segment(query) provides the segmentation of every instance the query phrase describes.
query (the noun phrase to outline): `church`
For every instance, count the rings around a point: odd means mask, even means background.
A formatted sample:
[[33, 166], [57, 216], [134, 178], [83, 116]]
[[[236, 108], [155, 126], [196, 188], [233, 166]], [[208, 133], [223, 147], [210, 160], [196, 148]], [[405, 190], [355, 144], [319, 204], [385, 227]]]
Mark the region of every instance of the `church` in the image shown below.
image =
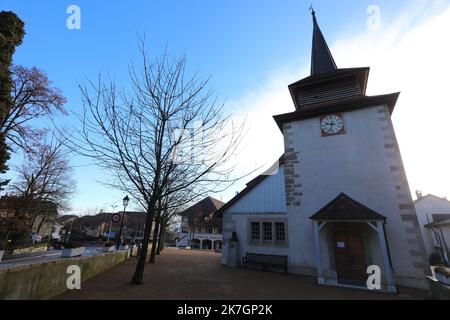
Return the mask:
[[286, 257], [286, 272], [316, 277], [318, 284], [367, 289], [368, 266], [377, 266], [380, 273], [381, 291], [396, 294], [399, 287], [428, 289], [426, 278], [429, 269], [423, 241], [391, 118], [400, 93], [371, 96], [366, 95], [370, 67], [338, 68], [318, 24], [314, 10], [312, 11], [313, 33], [310, 75], [288, 86], [296, 111], [273, 116], [284, 137], [284, 153], [271, 169], [248, 183], [245, 188], [217, 212], [223, 219], [223, 239], [222, 264], [241, 268], [248, 254]]

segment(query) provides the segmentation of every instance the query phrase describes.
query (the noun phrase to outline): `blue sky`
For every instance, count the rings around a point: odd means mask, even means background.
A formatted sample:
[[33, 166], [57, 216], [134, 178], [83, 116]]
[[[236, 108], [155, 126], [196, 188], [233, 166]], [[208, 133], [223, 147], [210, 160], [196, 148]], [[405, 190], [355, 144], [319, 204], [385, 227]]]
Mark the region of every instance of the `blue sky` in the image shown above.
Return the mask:
[[[245, 100], [255, 92], [261, 92], [274, 75], [280, 76], [280, 70], [289, 70], [284, 86], [306, 75], [299, 73], [309, 67], [312, 25], [308, 7], [312, 1], [325, 36], [330, 44], [346, 42], [346, 36], [353, 37], [365, 32], [368, 15], [366, 11], [368, 6], [374, 4], [381, 8], [383, 23], [391, 24], [409, 7], [410, 3], [419, 1], [320, 1], [268, 0], [264, 1], [206, 0], [141, 0], [119, 1], [93, 0], [43, 0], [39, 1], [19, 0], [0, 0], [0, 10], [13, 10], [26, 24], [26, 37], [14, 56], [15, 63], [27, 66], [37, 66], [45, 71], [56, 87], [60, 88], [68, 100], [67, 109], [74, 112], [81, 110], [80, 96], [77, 85], [87, 79], [96, 79], [99, 73], [107, 72], [121, 84], [126, 86], [128, 65], [133, 61], [137, 61], [137, 36], [146, 33], [147, 48], [151, 54], [158, 54], [167, 43], [171, 54], [186, 53], [190, 71], [197, 71], [204, 76], [212, 76], [212, 83], [220, 97], [229, 101], [230, 114], [242, 106], [237, 102]], [[102, 207], [109, 203], [120, 202], [122, 193], [107, 190], [95, 181], [95, 177], [101, 178], [102, 172], [93, 167], [77, 167], [75, 172], [78, 183], [78, 191], [72, 202], [75, 213], [82, 213], [85, 207]], [[68, 5], [78, 5], [81, 10], [81, 30], [69, 30], [66, 26]], [[229, 192], [222, 195], [222, 200], [228, 200], [232, 194], [243, 187], [243, 181]], [[72, 164], [78, 166], [89, 163], [84, 159], [75, 156]], [[64, 125], [74, 121], [71, 116], [57, 121]], [[271, 114], [280, 113], [278, 105], [273, 105]], [[413, 28], [416, 21], [407, 27]], [[293, 107], [284, 105], [285, 110]], [[289, 95], [286, 87], [284, 95]], [[433, 2], [424, 0], [423, 4]]]
[[[214, 77], [214, 84], [224, 97], [238, 96], [255, 86], [271, 71], [286, 61], [308, 61], [310, 52], [311, 24], [308, 1], [279, 1], [179, 0], [141, 1], [137, 0], [116, 2], [100, 0], [89, 1], [75, 0], [68, 1], [56, 0], [27, 1], [23, 0], [2, 1], [1, 9], [15, 11], [26, 23], [27, 35], [23, 45], [16, 51], [15, 62], [27, 65], [37, 65], [46, 71], [58, 86], [62, 88], [69, 99], [74, 102], [78, 95], [72, 84], [85, 76], [94, 77], [98, 72], [107, 70], [118, 77], [124, 76], [129, 62], [136, 57], [136, 36], [146, 33], [150, 52], [160, 52], [167, 42], [172, 53], [177, 54], [183, 52], [188, 54], [190, 68]], [[327, 38], [331, 43], [336, 36], [335, 32], [351, 28], [365, 28], [366, 18], [366, 9], [373, 1], [345, 1], [318, 1], [314, 3], [322, 28], [327, 31]], [[82, 18], [81, 30], [68, 30], [65, 24], [67, 17], [66, 8], [73, 3], [81, 8]], [[378, 1], [386, 13], [401, 6], [402, 1], [396, 1], [395, 7], [388, 1]]]

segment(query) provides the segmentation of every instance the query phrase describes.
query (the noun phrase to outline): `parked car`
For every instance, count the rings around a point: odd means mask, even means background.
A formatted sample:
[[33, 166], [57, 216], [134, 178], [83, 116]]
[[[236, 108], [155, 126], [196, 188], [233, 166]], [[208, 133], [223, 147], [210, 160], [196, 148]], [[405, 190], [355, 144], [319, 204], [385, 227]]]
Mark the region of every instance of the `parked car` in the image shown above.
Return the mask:
[[61, 250], [63, 245], [63, 243], [58, 239], [53, 239], [51, 240], [49, 245], [55, 250]]

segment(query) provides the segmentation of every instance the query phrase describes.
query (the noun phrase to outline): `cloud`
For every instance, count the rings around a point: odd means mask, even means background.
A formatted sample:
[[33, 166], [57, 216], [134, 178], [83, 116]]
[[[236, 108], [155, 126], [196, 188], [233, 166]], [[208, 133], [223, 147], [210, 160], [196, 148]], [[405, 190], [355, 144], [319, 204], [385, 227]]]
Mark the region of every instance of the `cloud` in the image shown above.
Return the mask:
[[411, 190], [419, 189], [426, 193], [433, 193], [440, 196], [449, 195], [450, 171], [448, 165], [450, 161], [449, 137], [450, 119], [450, 104], [447, 97], [449, 86], [448, 76], [450, 72], [450, 44], [447, 33], [450, 28], [450, 4], [442, 1], [416, 1], [401, 12], [390, 25], [386, 25], [376, 32], [366, 31], [350, 39], [341, 36], [332, 49], [336, 59], [343, 66], [371, 66], [371, 72], [367, 94], [378, 94], [401, 91], [400, 97], [393, 115], [393, 121], [401, 151]]
[[[393, 116], [393, 120], [411, 190], [419, 189], [426, 193], [433, 193], [440, 196], [450, 195], [448, 187], [450, 179], [449, 165], [450, 161], [450, 104], [448, 99], [450, 67], [450, 44], [447, 33], [450, 28], [450, 5], [444, 1], [412, 1], [390, 21], [382, 21], [381, 28], [376, 31], [365, 29], [356, 34], [341, 34], [330, 48], [339, 67], [352, 67], [371, 66], [371, 71], [368, 88], [368, 95], [391, 93], [398, 91], [402, 92]], [[268, 78], [266, 84], [239, 99], [227, 103], [234, 110], [243, 110], [235, 114], [235, 118], [242, 119], [246, 117], [248, 132], [243, 142], [239, 156], [239, 171], [245, 172], [260, 166], [267, 168], [283, 153], [283, 138], [272, 118], [273, 115], [295, 110], [286, 85], [299, 79], [301, 75], [307, 75], [309, 67], [304, 65], [291, 68], [283, 67]], [[233, 191], [241, 189], [245, 184], [241, 183], [236, 185]], [[227, 194], [224, 198], [230, 198], [233, 194]], [[380, 14], [383, 20], [383, 7]]]
[[263, 86], [255, 89], [249, 93], [238, 99], [227, 102], [227, 108], [233, 111], [233, 120], [239, 123], [245, 122], [244, 137], [241, 143], [240, 143], [235, 167], [236, 175], [241, 176], [252, 172], [251, 175], [236, 183], [226, 192], [222, 194], [224, 200], [228, 200], [233, 197], [236, 191], [240, 191], [245, 187], [245, 183], [271, 167], [274, 163], [284, 153], [284, 147], [283, 136], [272, 117], [274, 115], [294, 111], [294, 106], [286, 84], [294, 82], [299, 79], [300, 75], [307, 75], [307, 70], [301, 70], [300, 67], [288, 68], [283, 67], [273, 74]]

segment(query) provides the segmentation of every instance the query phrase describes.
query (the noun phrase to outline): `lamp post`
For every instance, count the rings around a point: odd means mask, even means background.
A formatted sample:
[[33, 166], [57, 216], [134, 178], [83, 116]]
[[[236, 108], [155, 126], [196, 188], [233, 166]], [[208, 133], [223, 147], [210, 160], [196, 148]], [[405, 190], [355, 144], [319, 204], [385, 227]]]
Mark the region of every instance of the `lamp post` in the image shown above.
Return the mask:
[[123, 204], [124, 208], [122, 217], [121, 222], [119, 233], [119, 238], [118, 240], [116, 249], [119, 250], [120, 246], [122, 242], [122, 233], [124, 224], [125, 214], [126, 207], [127, 207], [129, 202], [129, 198], [127, 195], [124, 199], [123, 197]]

